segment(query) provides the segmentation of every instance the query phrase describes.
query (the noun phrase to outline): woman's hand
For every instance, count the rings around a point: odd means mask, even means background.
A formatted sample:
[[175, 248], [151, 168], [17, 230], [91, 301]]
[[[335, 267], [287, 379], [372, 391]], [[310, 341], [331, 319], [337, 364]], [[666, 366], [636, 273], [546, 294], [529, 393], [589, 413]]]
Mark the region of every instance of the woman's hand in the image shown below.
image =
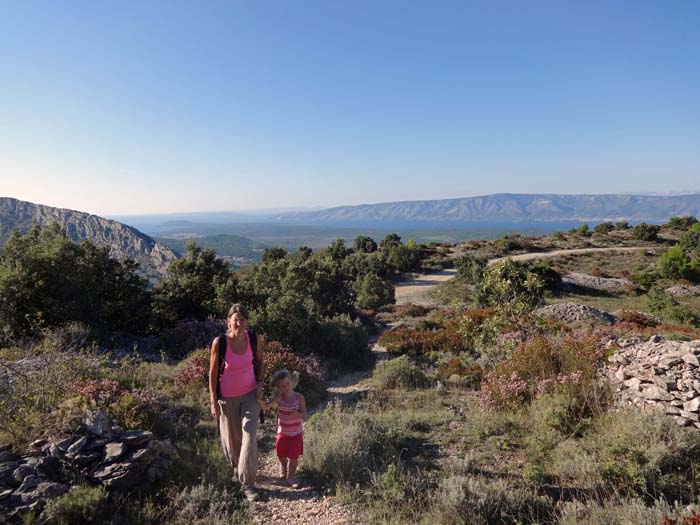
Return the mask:
[[212, 416], [215, 420], [218, 420], [220, 416], [220, 408], [217, 400], [215, 399], [211, 400], [210, 407], [211, 412]]

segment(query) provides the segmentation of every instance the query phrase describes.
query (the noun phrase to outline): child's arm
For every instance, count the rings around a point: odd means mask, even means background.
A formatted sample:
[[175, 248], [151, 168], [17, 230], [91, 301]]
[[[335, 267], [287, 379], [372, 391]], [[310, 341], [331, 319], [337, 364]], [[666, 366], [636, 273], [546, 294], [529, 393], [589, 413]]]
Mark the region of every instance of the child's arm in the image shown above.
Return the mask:
[[302, 394], [298, 394], [299, 398], [299, 404], [300, 408], [298, 412], [292, 414], [293, 417], [298, 417], [303, 420], [307, 420], [308, 414], [304, 397]]
[[263, 411], [267, 411], [271, 408], [278, 406], [279, 398], [279, 396], [274, 397], [269, 403], [265, 403], [265, 402], [262, 398], [262, 394], [261, 392], [258, 396], [258, 403], [260, 407]]

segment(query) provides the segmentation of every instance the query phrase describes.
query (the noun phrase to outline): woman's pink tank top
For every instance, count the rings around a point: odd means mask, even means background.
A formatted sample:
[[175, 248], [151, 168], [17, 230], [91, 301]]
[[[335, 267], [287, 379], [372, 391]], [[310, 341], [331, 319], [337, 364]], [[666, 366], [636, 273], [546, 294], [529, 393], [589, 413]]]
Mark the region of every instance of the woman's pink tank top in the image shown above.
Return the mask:
[[235, 354], [231, 349], [227, 336], [226, 340], [227, 348], [226, 348], [224, 369], [220, 379], [220, 387], [222, 397], [237, 397], [248, 393], [257, 388], [257, 384], [254, 372], [253, 361], [253, 354], [248, 333], [246, 330], [247, 347], [245, 352], [241, 355]]

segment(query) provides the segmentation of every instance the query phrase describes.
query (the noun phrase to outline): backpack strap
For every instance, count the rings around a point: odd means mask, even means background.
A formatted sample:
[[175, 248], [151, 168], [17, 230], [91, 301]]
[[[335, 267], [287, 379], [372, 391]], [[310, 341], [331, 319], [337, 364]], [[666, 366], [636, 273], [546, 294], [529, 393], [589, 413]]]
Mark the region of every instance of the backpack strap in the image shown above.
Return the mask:
[[227, 341], [226, 334], [224, 333], [217, 337], [217, 347], [219, 370], [219, 375], [217, 380], [217, 384], [216, 391], [217, 399], [221, 398], [220, 384], [225, 365], [225, 356], [227, 345]]
[[257, 382], [263, 379], [260, 375], [258, 359], [257, 335], [255, 331], [251, 329], [248, 329], [248, 339], [249, 339], [252, 351], [252, 362], [254, 370], [254, 374]]

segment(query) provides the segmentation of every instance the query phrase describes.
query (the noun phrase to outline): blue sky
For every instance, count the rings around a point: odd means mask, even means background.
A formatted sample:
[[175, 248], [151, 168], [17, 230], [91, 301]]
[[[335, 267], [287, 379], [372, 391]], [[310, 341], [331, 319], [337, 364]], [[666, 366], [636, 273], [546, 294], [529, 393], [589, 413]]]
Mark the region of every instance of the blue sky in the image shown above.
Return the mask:
[[324, 206], [415, 199], [449, 198], [501, 192], [549, 193], [676, 192], [700, 190], [700, 4], [696, 1], [424, 1], [167, 1], [24, 2], [0, 0], [0, 195], [103, 214], [149, 213]]

